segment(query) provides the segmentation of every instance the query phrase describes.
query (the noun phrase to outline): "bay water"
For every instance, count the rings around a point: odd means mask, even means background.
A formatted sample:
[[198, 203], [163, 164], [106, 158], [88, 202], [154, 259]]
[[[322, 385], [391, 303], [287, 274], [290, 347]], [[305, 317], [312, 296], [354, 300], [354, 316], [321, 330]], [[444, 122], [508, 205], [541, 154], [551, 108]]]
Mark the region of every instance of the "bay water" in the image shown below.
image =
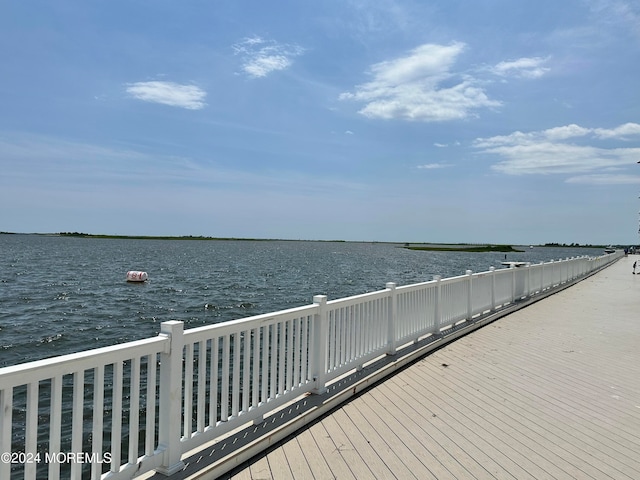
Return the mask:
[[[415, 251], [404, 249], [402, 244], [304, 241], [110, 239], [45, 235], [0, 234], [0, 367], [156, 336], [164, 320], [184, 320], [186, 329], [310, 304], [314, 295], [327, 295], [329, 300], [384, 289], [386, 282], [396, 282], [399, 286], [431, 280], [436, 273], [444, 278], [465, 274], [465, 270], [486, 271], [492, 266], [502, 268], [501, 261], [529, 261], [535, 263], [582, 255], [601, 255], [603, 250], [595, 248], [522, 247], [519, 253], [486, 253]], [[148, 272], [149, 280], [140, 284], [126, 282], [126, 273], [129, 269]]]

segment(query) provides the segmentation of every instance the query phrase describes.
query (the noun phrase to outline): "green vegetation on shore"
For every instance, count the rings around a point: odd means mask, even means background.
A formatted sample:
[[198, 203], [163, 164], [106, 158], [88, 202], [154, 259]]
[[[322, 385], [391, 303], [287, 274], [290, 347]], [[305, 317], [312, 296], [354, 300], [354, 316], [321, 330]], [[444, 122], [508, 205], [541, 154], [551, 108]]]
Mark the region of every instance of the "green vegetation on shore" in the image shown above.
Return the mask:
[[263, 239], [239, 238], [206, 237], [204, 236], [154, 236], [132, 235], [120, 235], [98, 234], [92, 234], [76, 232], [61, 232], [57, 235], [68, 237], [94, 238], [111, 239], [130, 239], [153, 240], [247, 240], [258, 241]]
[[518, 250], [509, 245], [482, 245], [478, 246], [470, 245], [462, 246], [454, 245], [438, 246], [426, 245], [417, 246], [405, 245], [404, 248], [411, 250], [434, 251], [457, 252], [501, 252], [505, 253], [512, 252], [522, 252], [522, 250]]
[[[96, 234], [92, 234], [76, 232], [61, 232], [55, 235], [67, 237], [93, 238], [110, 239], [128, 239], [151, 240], [199, 240], [222, 241], [306, 241], [304, 240], [271, 239], [261, 238], [249, 238], [225, 237], [191, 236], [152, 236], [130, 235], [118, 235]], [[319, 240], [317, 241], [336, 242], [346, 242], [343, 240]]]
[[[432, 243], [426, 242], [410, 243], [383, 241], [349, 241], [336, 239], [330, 240], [291, 239], [263, 238], [219, 237], [186, 235], [179, 236], [120, 235], [104, 234], [94, 234], [78, 232], [38, 233], [23, 233], [0, 231], [0, 235], [17, 235], [15, 234], [88, 238], [111, 239], [165, 240], [197, 240], [220, 241], [289, 241], [318, 242], [367, 243], [393, 244], [411, 250], [474, 252], [523, 252], [509, 245], [454, 243]], [[575, 243], [568, 244], [551, 242], [535, 246], [540, 248], [549, 247], [576, 248], [605, 248], [604, 245], [583, 244]], [[620, 245], [615, 246], [619, 249], [624, 247]]]

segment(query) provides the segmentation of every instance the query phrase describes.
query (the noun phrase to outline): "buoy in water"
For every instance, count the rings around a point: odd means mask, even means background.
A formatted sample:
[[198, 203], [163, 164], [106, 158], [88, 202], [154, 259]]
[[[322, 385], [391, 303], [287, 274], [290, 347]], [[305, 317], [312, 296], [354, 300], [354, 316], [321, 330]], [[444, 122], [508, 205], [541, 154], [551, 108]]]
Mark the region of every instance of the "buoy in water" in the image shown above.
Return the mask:
[[148, 279], [148, 275], [147, 272], [139, 271], [128, 271], [126, 275], [126, 278], [128, 282], [144, 282]]

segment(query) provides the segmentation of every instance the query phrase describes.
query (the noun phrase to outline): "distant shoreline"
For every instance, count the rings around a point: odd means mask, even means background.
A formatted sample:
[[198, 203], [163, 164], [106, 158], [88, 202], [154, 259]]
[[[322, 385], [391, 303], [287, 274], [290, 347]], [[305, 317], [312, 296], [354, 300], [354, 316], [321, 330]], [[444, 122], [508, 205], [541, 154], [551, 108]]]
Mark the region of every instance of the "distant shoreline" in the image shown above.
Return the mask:
[[444, 245], [442, 246], [405, 246], [404, 248], [409, 250], [428, 251], [457, 252], [470, 252], [474, 253], [491, 252], [500, 252], [504, 253], [519, 252], [524, 252], [524, 250], [519, 250], [510, 245], [468, 245], [464, 246], [448, 245]]
[[[0, 235], [28, 235], [51, 236], [79, 238], [116, 239], [188, 241], [192, 240], [211, 241], [246, 241], [267, 242], [272, 241], [295, 242], [359, 243], [382, 244], [396, 245], [409, 250], [461, 252], [523, 252], [527, 250], [518, 250], [511, 245], [497, 244], [443, 243], [421, 242], [402, 242], [363, 240], [351, 241], [335, 239], [329, 240], [290, 239], [268, 238], [217, 237], [188, 235], [182, 236], [119, 235], [105, 234], [93, 234], [78, 232], [38, 233], [31, 233], [9, 232], [0, 231]], [[553, 247], [566, 248], [605, 248], [604, 245], [547, 243], [533, 246], [537, 248]]]

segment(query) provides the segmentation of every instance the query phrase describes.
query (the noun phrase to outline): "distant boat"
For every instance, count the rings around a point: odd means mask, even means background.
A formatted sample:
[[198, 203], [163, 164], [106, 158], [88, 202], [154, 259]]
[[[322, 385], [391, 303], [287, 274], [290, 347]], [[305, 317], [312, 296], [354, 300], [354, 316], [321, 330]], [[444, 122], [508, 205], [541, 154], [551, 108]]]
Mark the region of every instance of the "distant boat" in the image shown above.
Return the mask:
[[616, 249], [612, 246], [611, 245], [606, 248], [605, 247], [604, 253], [607, 254], [615, 253]]

